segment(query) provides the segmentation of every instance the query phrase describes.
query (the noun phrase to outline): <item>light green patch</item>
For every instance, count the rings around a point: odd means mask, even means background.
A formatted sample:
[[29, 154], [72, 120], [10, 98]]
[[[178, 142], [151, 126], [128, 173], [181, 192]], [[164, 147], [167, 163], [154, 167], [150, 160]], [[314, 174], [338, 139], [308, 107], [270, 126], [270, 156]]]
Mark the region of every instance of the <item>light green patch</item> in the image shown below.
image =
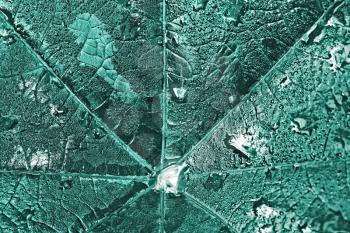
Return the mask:
[[82, 65], [90, 66], [97, 69], [96, 74], [102, 78], [113, 87], [117, 93], [117, 95], [124, 103], [133, 103], [137, 97], [137, 94], [132, 91], [129, 83], [125, 78], [117, 73], [112, 62], [112, 57], [116, 49], [114, 42], [110, 35], [105, 30], [104, 24], [94, 15], [88, 13], [84, 13], [78, 15], [75, 21], [69, 26], [69, 29], [77, 38], [75, 43], [84, 44], [78, 58]]

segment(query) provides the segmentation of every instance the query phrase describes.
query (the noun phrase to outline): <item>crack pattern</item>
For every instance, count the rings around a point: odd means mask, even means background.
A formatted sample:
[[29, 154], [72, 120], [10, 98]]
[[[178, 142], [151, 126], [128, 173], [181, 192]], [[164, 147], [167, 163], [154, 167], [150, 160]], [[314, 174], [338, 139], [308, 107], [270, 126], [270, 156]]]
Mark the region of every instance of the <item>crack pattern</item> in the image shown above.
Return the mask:
[[[75, 232], [287, 232], [345, 232], [350, 228], [348, 158], [350, 147], [348, 124], [349, 100], [349, 2], [341, 0], [293, 0], [285, 1], [225, 0], [213, 1], [207, 0], [190, 2], [168, 0], [124, 1], [0, 1], [0, 196], [0, 232]], [[182, 174], [168, 172], [180, 165]]]

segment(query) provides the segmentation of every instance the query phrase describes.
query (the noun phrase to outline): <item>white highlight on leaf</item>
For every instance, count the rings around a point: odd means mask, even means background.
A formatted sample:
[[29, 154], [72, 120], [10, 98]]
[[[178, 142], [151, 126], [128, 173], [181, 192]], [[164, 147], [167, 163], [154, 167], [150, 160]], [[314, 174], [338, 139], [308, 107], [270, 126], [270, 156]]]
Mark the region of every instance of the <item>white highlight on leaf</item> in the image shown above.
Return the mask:
[[267, 227], [260, 227], [257, 232], [260, 233], [272, 233], [273, 231], [273, 227], [271, 226]]
[[335, 27], [336, 25], [345, 26], [334, 16], [332, 16], [328, 21], [326, 25], [327, 26]]
[[250, 153], [247, 151], [246, 147], [249, 146], [248, 143], [247, 139], [243, 136], [245, 135], [241, 135], [237, 138], [232, 138], [229, 142], [229, 144], [233, 146], [243, 153], [248, 157], [251, 157]]
[[0, 36], [3, 37], [10, 35], [9, 34], [8, 30], [7, 30], [3, 28], [1, 29], [0, 30]]
[[10, 160], [10, 165], [15, 168], [22, 168], [29, 169], [26, 160], [26, 154], [23, 147], [20, 145], [16, 145], [14, 148], [15, 151], [13, 156]]
[[302, 229], [302, 233], [312, 233], [311, 227], [310, 229], [307, 225], [306, 227]]
[[305, 128], [307, 124], [307, 120], [303, 118], [297, 117], [298, 118], [294, 118], [292, 122], [291, 120], [290, 126], [291, 124], [292, 128], [291, 130], [294, 132], [306, 135], [310, 135], [310, 132], [306, 129], [305, 131]]
[[266, 205], [267, 204], [263, 204], [257, 208], [257, 213], [258, 217], [265, 218], [271, 218], [275, 217], [279, 215], [278, 211], [274, 210], [273, 208]]
[[43, 168], [48, 167], [49, 163], [49, 161], [48, 150], [42, 151], [44, 150], [38, 150], [37, 152], [33, 153], [31, 158], [30, 165], [32, 169], [35, 168]]
[[172, 165], [168, 167], [167, 167], [161, 171], [157, 178], [157, 183], [155, 187], [156, 190], [163, 190], [167, 193], [171, 193], [176, 194], [178, 193], [178, 189], [179, 177], [181, 172], [184, 167], [186, 167], [185, 163], [181, 165]]
[[[35, 168], [47, 168], [49, 165], [50, 161], [49, 154], [48, 150], [40, 150], [40, 149], [33, 153], [32, 152], [31, 147], [26, 150], [20, 145], [16, 145], [14, 148], [15, 151], [13, 157], [11, 157], [9, 164], [12, 167], [18, 169], [24, 169], [29, 170]], [[59, 158], [59, 155], [55, 157]]]
[[328, 62], [331, 66], [330, 69], [334, 72], [335, 72], [341, 68], [342, 62], [350, 63], [350, 56], [349, 58], [350, 52], [350, 44], [346, 45], [342, 44], [340, 44], [336, 46], [332, 48], [331, 48], [329, 52], [331, 56], [328, 60]]
[[[312, 27], [302, 36], [301, 40], [305, 42], [307, 42], [309, 39], [310, 34], [316, 29], [317, 25], [318, 24], [316, 24], [312, 25]], [[294, 11], [294, 10], [295, 9], [291, 10]]]
[[186, 97], [185, 96], [187, 90], [185, 88], [181, 87], [179, 88], [173, 88], [174, 93], [176, 97], [177, 98], [181, 100], [182, 100]]
[[53, 117], [54, 116], [57, 114], [63, 113], [63, 111], [58, 109], [58, 106], [56, 105], [50, 104], [50, 109], [51, 107], [50, 112], [50, 113]]
[[[7, 1], [1, 1], [0, 4], [0, 8], [6, 9], [10, 11], [14, 10], [13, 9], [13, 5], [12, 4], [13, 0], [9, 0]], [[4, 15], [5, 14], [0, 14], [0, 17], [4, 17], [5, 16], [6, 18], [6, 20], [8, 20], [7, 16]]]
[[19, 83], [18, 86], [19, 90], [23, 91], [23, 96], [33, 101], [37, 100], [41, 103], [43, 103], [47, 102], [49, 98], [45, 93], [45, 92], [42, 87], [38, 87], [38, 83], [34, 80], [26, 80], [26, 81]]
[[323, 30], [319, 35], [314, 38], [314, 42], [318, 42], [317, 43], [321, 41], [324, 37], [325, 36], [325, 32]]

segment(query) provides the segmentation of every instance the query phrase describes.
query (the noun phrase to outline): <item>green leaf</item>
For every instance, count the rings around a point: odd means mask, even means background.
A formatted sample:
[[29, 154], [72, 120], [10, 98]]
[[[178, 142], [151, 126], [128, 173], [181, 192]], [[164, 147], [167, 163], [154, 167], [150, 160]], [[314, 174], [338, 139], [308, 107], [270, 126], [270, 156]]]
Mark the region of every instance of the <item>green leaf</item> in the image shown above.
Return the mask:
[[123, 1], [10, 1], [0, 0], [0, 232], [265, 232], [348, 232], [350, 228], [350, 179], [348, 175], [350, 143], [349, 117], [350, 3], [346, 0], [301, 0], [279, 1], [273, 0]]

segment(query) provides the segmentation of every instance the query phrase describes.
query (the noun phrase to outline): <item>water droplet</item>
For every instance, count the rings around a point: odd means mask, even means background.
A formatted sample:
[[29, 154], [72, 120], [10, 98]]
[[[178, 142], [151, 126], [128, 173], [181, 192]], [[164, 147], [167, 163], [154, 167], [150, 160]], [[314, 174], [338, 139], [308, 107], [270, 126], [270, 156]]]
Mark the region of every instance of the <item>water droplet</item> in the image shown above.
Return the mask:
[[185, 88], [181, 87], [179, 88], [173, 88], [173, 91], [176, 98], [177, 99], [180, 101], [184, 101], [184, 98], [185, 100], [187, 90]]

